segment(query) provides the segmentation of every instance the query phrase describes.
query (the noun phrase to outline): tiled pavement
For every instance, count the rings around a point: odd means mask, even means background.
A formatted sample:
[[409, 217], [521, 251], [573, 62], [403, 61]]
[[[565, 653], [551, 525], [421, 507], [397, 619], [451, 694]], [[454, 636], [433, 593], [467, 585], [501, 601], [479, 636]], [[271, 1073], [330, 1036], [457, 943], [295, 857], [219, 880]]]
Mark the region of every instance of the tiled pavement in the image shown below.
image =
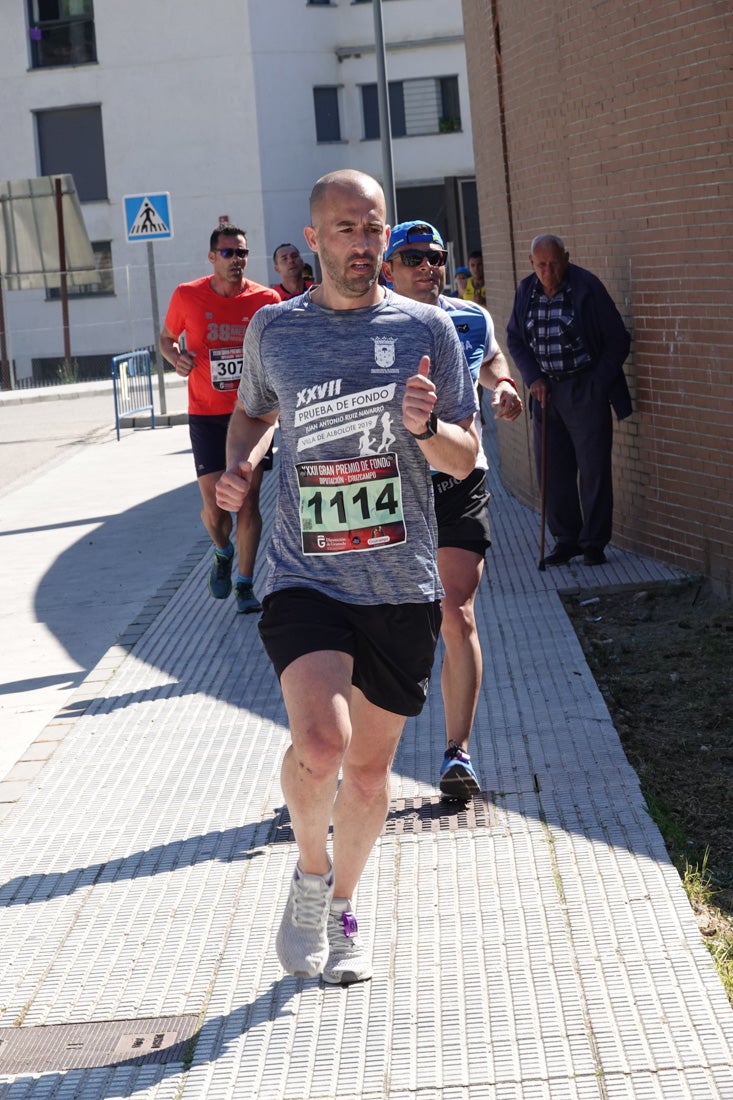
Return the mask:
[[[435, 783], [444, 738], [438, 676], [422, 717], [409, 721], [395, 763], [390, 816], [354, 899], [362, 930], [374, 943], [374, 979], [346, 990], [282, 975], [273, 943], [296, 855], [279, 786], [279, 761], [289, 739], [277, 683], [258, 642], [255, 619], [209, 598], [205, 582], [209, 553], [203, 539], [84, 682], [44, 735], [59, 745], [0, 823], [0, 1100], [134, 1097], [162, 1100], [332, 1100], [501, 1100], [733, 1098], [733, 1016], [684, 895], [558, 596], [562, 588], [652, 582], [672, 577], [670, 569], [612, 547], [607, 567], [537, 570], [537, 516], [504, 492], [494, 476], [491, 516], [495, 544], [477, 605], [486, 669], [472, 749], [486, 798], [461, 814], [440, 804]], [[270, 515], [274, 478], [266, 478], [262, 511]]]

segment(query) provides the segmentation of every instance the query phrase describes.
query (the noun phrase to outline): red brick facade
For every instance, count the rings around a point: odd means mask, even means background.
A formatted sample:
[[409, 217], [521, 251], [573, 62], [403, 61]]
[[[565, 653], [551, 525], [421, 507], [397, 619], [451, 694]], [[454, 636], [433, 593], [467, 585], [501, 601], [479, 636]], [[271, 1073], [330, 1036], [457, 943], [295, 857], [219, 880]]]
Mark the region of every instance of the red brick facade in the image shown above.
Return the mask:
[[[563, 236], [572, 260], [596, 273], [609, 289], [632, 335], [632, 351], [625, 367], [637, 411], [616, 427], [614, 448], [615, 544], [711, 577], [719, 591], [733, 595], [733, 299], [729, 279], [733, 247], [733, 8], [728, 0], [681, 3], [677, 0], [605, 0], [547, 5], [536, 0], [462, 0], [488, 301], [502, 343], [517, 281], [528, 273], [529, 241], [543, 230]], [[537, 504], [528, 428], [500, 427], [503, 477], [507, 487], [523, 500]]]

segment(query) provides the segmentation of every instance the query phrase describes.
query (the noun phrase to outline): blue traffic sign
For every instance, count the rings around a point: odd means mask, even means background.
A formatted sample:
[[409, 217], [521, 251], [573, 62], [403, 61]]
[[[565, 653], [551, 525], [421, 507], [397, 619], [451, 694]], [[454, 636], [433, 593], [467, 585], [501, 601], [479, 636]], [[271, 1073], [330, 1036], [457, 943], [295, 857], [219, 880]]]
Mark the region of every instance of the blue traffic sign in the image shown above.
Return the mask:
[[123, 203], [127, 241], [149, 241], [173, 238], [169, 192], [127, 196], [123, 197]]

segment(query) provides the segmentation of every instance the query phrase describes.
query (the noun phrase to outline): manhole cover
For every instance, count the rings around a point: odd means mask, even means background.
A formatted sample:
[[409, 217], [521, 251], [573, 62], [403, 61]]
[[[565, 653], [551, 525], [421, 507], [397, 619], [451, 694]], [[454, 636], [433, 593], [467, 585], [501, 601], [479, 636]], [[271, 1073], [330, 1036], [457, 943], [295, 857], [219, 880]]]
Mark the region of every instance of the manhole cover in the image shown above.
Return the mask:
[[179, 1062], [184, 1060], [189, 1042], [198, 1029], [198, 1015], [179, 1016], [0, 1029], [0, 1075], [32, 1074], [128, 1063], [139, 1064]]

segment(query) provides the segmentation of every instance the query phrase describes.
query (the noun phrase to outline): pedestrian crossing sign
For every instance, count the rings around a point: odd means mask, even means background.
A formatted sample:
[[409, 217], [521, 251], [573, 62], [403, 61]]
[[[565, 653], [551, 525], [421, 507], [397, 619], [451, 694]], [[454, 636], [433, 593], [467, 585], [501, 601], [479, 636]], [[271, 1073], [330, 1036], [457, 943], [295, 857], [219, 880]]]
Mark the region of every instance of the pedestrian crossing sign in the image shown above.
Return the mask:
[[127, 242], [169, 239], [173, 237], [169, 192], [127, 196], [123, 198]]

